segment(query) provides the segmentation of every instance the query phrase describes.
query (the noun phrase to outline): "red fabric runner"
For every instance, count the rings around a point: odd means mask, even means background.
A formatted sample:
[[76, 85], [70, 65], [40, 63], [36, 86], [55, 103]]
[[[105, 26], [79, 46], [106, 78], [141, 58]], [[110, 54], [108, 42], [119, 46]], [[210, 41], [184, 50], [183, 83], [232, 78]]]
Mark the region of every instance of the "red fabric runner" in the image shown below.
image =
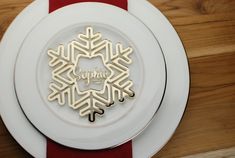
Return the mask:
[[[93, 151], [85, 150], [74, 149], [72, 148], [66, 147], [57, 143], [53, 141], [48, 138], [47, 141], [47, 158], [132, 158], [132, 141], [130, 141], [124, 144], [117, 147], [111, 149], [97, 150], [91, 150]], [[100, 2], [114, 5], [126, 10], [128, 9], [128, 5], [127, 0], [49, 0], [49, 13], [50, 13], [62, 7], [72, 4], [82, 2]]]
[[50, 13], [60, 8], [71, 4], [83, 2], [100, 2], [109, 4], [114, 5], [126, 10], [128, 9], [128, 3], [127, 1], [129, 0], [49, 0], [49, 13]]
[[94, 150], [89, 151], [87, 150], [72, 149], [72, 148], [65, 147], [56, 143], [49, 139], [47, 139], [47, 158], [132, 158], [132, 143], [130, 140], [129, 142], [118, 147], [112, 148], [113, 149]]

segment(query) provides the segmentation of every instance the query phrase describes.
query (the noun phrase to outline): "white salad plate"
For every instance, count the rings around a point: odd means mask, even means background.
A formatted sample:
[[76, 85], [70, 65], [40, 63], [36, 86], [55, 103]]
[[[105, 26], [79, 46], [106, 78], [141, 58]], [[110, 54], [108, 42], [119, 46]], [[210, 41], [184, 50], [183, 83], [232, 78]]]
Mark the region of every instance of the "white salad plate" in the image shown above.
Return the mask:
[[[165, 17], [155, 8], [148, 2], [144, 0], [128, 0], [128, 11], [143, 23], [155, 37], [155, 40], [159, 43], [165, 58], [167, 73], [167, 85], [165, 90], [165, 94], [160, 107], [149, 125], [137, 136], [133, 140], [133, 158], [146, 158], [151, 156], [162, 148], [167, 142], [173, 134], [181, 119], [185, 109], [189, 92], [189, 71], [187, 59], [183, 46], [175, 30]], [[1, 90], [1, 94], [7, 94], [5, 95], [0, 95], [0, 108], [1, 116], [5, 124], [12, 135], [25, 150], [35, 157], [46, 157], [46, 138], [43, 134], [47, 133], [46, 131], [42, 131], [43, 135], [28, 121], [21, 108], [17, 99], [14, 86], [14, 77], [20, 76], [18, 75], [14, 76], [14, 69], [18, 53], [22, 45], [27, 39], [28, 34], [35, 31], [33, 29], [40, 25], [41, 22], [48, 17], [48, 2], [44, 0], [36, 0], [23, 11], [13, 22], [3, 37], [0, 47], [1, 52], [0, 57], [0, 66], [1, 80], [0, 84]], [[145, 127], [142, 125], [139, 129], [124, 138], [122, 138], [123, 140], [131, 135], [134, 136], [138, 130], [139, 131]], [[152, 112], [156, 112], [157, 106], [160, 104], [152, 103], [156, 105]], [[151, 119], [147, 118], [145, 124]], [[19, 96], [19, 101], [23, 101], [22, 100]], [[34, 122], [31, 122], [37, 127]], [[77, 4], [73, 6], [78, 6]]]
[[[165, 62], [161, 49], [158, 44], [153, 35], [145, 25], [126, 11], [114, 6], [102, 3], [95, 3], [79, 3], [62, 8], [52, 13], [41, 21], [31, 32], [26, 38], [19, 52], [15, 67], [15, 86], [17, 96], [20, 104], [25, 114], [35, 127], [45, 135], [55, 141], [66, 146], [81, 149], [92, 150], [108, 148], [116, 146], [128, 141], [136, 136], [149, 124], [157, 110], [161, 102], [164, 95], [166, 77]], [[76, 37], [79, 32], [84, 32], [86, 27], [92, 27], [95, 34], [96, 29], [105, 37], [113, 43], [112, 47], [117, 43], [123, 43], [132, 47], [134, 51], [129, 55], [132, 59], [132, 63], [129, 67], [130, 78], [133, 82], [135, 97], [128, 99], [123, 103], [116, 103], [110, 108], [105, 111], [103, 117], [97, 118], [93, 124], [86, 119], [82, 120], [78, 115], [78, 110], [74, 110], [68, 106], [60, 106], [48, 101], [48, 88], [51, 81], [51, 75], [48, 63], [48, 59], [47, 50], [53, 46], [57, 46], [77, 38]], [[89, 66], [94, 67], [101, 67], [103, 64], [95, 63], [98, 58], [92, 58], [85, 61], [90, 65], [82, 66], [85, 68]], [[123, 36], [118, 38], [117, 31]], [[98, 54], [103, 55], [101, 51]]]

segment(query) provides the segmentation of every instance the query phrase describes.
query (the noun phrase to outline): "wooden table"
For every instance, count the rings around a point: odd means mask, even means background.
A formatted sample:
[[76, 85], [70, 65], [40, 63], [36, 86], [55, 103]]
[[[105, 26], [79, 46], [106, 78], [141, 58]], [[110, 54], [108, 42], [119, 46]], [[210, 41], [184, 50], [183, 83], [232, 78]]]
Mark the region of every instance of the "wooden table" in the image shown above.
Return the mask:
[[[235, 157], [235, 0], [150, 0], [150, 2], [160, 9], [168, 18], [175, 27], [185, 46], [189, 60], [191, 72], [191, 92], [186, 112], [181, 123], [173, 137], [168, 143], [154, 158], [168, 158], [175, 157], [200, 158], [230, 158]], [[20, 158], [31, 157], [17, 143], [11, 136], [5, 127], [2, 121], [0, 121], [0, 158]], [[31, 0], [0, 0], [0, 38], [11, 22], [19, 12], [31, 2]]]

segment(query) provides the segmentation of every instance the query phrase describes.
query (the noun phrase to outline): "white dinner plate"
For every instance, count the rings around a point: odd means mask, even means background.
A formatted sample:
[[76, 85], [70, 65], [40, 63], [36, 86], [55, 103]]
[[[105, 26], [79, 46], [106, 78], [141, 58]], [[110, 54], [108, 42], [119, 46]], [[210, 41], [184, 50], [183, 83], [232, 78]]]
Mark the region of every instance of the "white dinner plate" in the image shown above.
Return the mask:
[[[17, 58], [15, 73], [15, 86], [18, 99], [23, 111], [36, 128], [48, 137], [61, 144], [74, 148], [90, 150], [109, 148], [125, 143], [136, 136], [149, 124], [157, 110], [161, 102], [164, 95], [166, 77], [165, 62], [162, 52], [154, 36], [144, 24], [126, 11], [117, 7], [107, 4], [91, 2], [93, 3], [79, 3], [65, 7], [50, 14], [39, 23], [30, 33], [25, 39]], [[132, 59], [132, 63], [129, 67], [130, 78], [133, 83], [133, 88], [135, 92], [135, 97], [129, 99], [122, 103], [112, 106], [113, 109], [107, 109], [104, 116], [91, 123], [86, 119], [82, 120], [78, 118], [78, 112], [69, 107], [69, 105], [63, 107], [48, 101], [48, 88], [51, 81], [51, 72], [48, 62], [47, 50], [52, 47], [76, 39], [77, 33], [86, 31], [86, 27], [91, 27], [99, 32], [114, 44], [121, 43], [126, 46], [131, 45], [133, 52], [130, 56]], [[85, 61], [92, 67], [100, 67], [103, 65], [91, 58]], [[100, 50], [99, 55], [104, 56]]]
[[[161, 106], [150, 125], [137, 137], [133, 141], [133, 158], [146, 158], [153, 155], [163, 147], [173, 134], [181, 119], [187, 102], [189, 89], [189, 72], [187, 60], [183, 46], [177, 34], [166, 18], [155, 8], [146, 1], [142, 0], [129, 0], [129, 12], [141, 20], [153, 33], [157, 39], [164, 53], [167, 65], [167, 85], [164, 99]], [[15, 20], [9, 28], [3, 38], [1, 44], [0, 64], [1, 80], [0, 85], [2, 93], [8, 95], [0, 95], [1, 113], [2, 119], [13, 136], [26, 151], [36, 157], [46, 157], [46, 138], [42, 135], [30, 124], [21, 110], [14, 91], [13, 75], [14, 65], [18, 51], [24, 39], [33, 27], [42, 19], [48, 15], [48, 3], [44, 0], [37, 0], [24, 10]]]

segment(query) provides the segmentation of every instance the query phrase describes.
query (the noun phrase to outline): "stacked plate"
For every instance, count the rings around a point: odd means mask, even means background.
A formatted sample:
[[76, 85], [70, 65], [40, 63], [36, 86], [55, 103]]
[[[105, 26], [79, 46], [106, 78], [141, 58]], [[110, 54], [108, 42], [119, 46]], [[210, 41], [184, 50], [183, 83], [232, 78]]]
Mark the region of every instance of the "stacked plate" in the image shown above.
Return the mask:
[[132, 139], [133, 144], [133, 158], [146, 158], [151, 156], [162, 148], [173, 134], [181, 119], [187, 102], [189, 90], [189, 70], [185, 52], [177, 33], [165, 17], [155, 8], [145, 0], [128, 0], [128, 12], [120, 8], [108, 4], [89, 2], [70, 5], [48, 14], [48, 1], [42, 0], [36, 0], [17, 17], [8, 29], [1, 42], [0, 66], [1, 80], [0, 84], [1, 90], [0, 103], [1, 117], [14, 138], [31, 154], [35, 157], [46, 157], [46, 141], [47, 137], [60, 144], [77, 149], [96, 150], [114, 147], [122, 144]]

